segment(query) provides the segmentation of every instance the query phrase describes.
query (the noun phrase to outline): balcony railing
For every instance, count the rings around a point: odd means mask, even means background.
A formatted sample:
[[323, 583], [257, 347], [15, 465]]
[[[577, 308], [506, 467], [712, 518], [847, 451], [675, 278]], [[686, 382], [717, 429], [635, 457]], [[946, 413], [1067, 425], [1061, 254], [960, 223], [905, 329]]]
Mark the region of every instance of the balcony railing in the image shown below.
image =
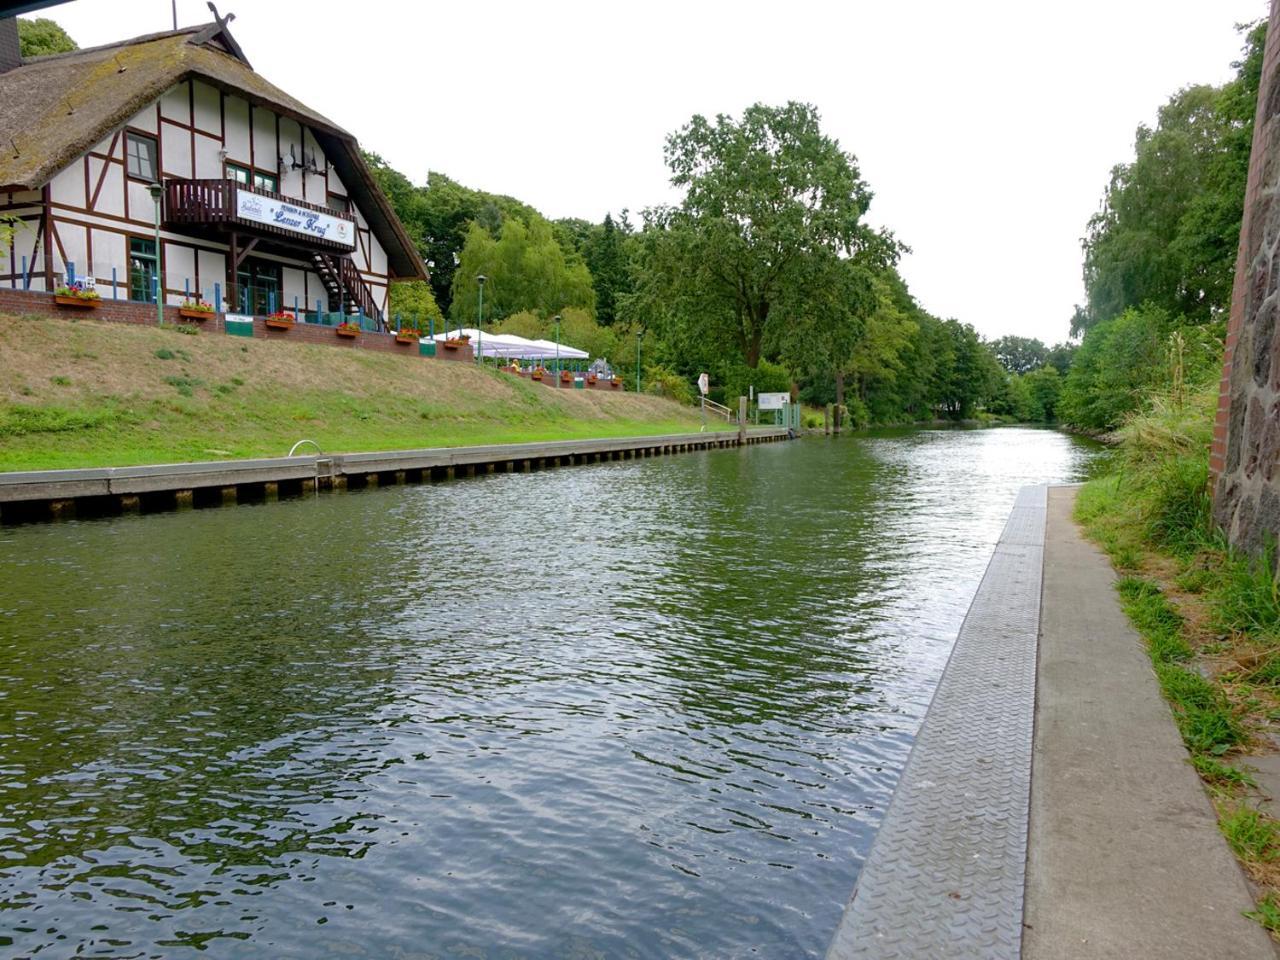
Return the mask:
[[[289, 242], [305, 249], [349, 253], [356, 247], [354, 218], [346, 214], [270, 191], [254, 188], [226, 179], [196, 179], [165, 181], [163, 216], [167, 225], [234, 229]], [[242, 203], [241, 194], [256, 198], [259, 202]]]

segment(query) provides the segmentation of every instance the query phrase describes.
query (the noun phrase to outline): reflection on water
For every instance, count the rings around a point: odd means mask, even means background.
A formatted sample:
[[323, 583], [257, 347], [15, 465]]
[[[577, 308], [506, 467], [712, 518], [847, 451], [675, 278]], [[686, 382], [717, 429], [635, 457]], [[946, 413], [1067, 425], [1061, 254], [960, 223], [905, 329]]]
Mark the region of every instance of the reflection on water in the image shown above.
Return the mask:
[[821, 954], [835, 925], [988, 556], [1020, 484], [1080, 479], [1098, 451], [1053, 431], [908, 431], [793, 443], [198, 512], [0, 530], [0, 945], [15, 956], [210, 957], [789, 957]]

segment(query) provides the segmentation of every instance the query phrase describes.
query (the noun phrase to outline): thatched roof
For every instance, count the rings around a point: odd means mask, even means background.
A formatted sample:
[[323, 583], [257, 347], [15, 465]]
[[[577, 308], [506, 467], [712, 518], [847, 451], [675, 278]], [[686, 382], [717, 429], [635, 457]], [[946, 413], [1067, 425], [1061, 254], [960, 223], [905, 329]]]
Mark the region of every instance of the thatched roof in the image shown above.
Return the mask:
[[373, 179], [352, 135], [256, 74], [222, 22], [150, 35], [80, 51], [30, 59], [20, 67], [0, 74], [0, 189], [37, 189], [45, 183], [173, 86], [195, 77], [304, 124], [312, 130], [330, 162], [388, 254], [391, 270], [400, 279], [425, 278], [427, 272], [419, 254]]

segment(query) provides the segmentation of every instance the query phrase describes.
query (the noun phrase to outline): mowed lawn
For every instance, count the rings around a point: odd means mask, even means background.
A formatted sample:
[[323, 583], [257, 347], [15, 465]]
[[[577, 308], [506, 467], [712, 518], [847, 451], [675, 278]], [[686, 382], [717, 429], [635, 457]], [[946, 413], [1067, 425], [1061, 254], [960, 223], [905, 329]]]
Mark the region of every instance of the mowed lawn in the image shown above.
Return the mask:
[[0, 470], [8, 471], [283, 456], [298, 439], [312, 439], [330, 453], [486, 443], [643, 435], [695, 431], [701, 426], [697, 411], [661, 398], [625, 392], [553, 389], [475, 365], [369, 351], [177, 331], [80, 319], [0, 317]]

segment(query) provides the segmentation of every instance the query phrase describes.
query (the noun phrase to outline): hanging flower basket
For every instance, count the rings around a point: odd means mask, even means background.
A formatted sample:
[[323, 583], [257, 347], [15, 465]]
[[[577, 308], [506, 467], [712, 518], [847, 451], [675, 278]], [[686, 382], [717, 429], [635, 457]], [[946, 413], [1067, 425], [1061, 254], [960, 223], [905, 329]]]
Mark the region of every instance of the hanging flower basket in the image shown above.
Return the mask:
[[295, 321], [292, 314], [280, 312], [267, 316], [264, 321], [266, 328], [287, 331], [293, 328]]
[[55, 292], [55, 304], [62, 306], [81, 309], [94, 309], [99, 305], [101, 297], [96, 291], [83, 289], [79, 287], [71, 287], [65, 286], [58, 288]]
[[352, 339], [358, 337], [362, 331], [358, 324], [350, 322], [343, 322], [334, 329], [337, 336]]

